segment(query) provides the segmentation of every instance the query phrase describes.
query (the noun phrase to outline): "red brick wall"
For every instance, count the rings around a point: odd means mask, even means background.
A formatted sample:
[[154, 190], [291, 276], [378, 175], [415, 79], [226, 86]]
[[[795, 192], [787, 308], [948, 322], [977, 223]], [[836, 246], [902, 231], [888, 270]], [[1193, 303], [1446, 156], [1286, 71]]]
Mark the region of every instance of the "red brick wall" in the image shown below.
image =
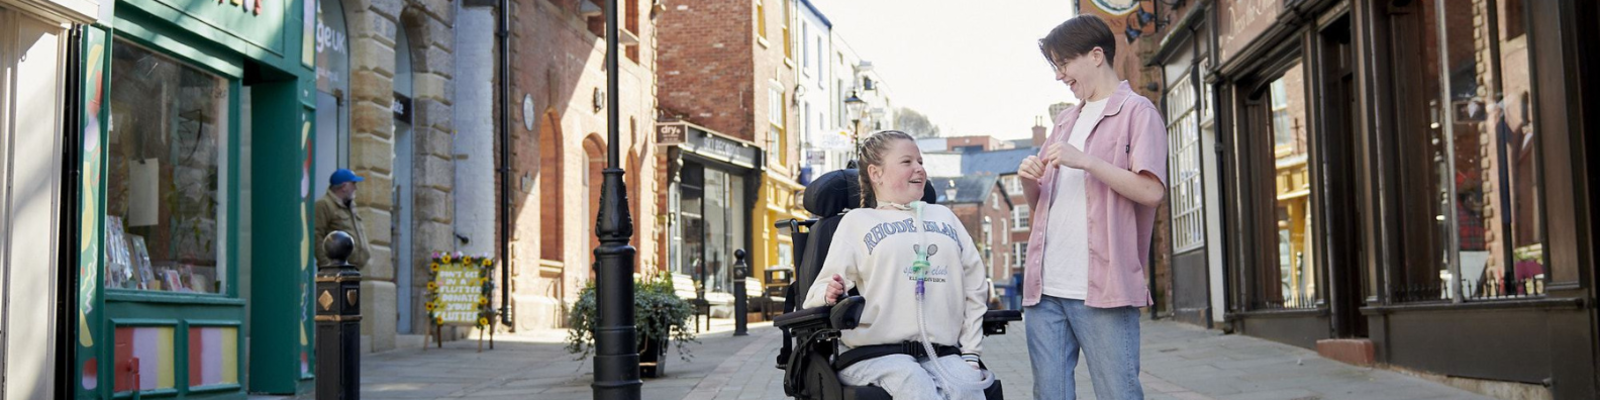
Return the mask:
[[[511, 50], [511, 134], [510, 143], [512, 159], [510, 182], [513, 204], [503, 217], [512, 220], [513, 274], [509, 282], [517, 307], [518, 328], [555, 327], [560, 325], [559, 303], [572, 302], [590, 277], [597, 196], [602, 184], [592, 175], [591, 154], [603, 154], [607, 133], [606, 112], [594, 108], [596, 90], [606, 93], [605, 40], [589, 29], [589, 19], [578, 14], [575, 0], [518, 0], [513, 3]], [[656, 180], [645, 178], [656, 176], [656, 153], [651, 151], [657, 92], [655, 39], [658, 20], [638, 19], [640, 41], [620, 63], [619, 149], [624, 165], [628, 200], [634, 223], [633, 245], [638, 249], [636, 268], [641, 271], [653, 270], [658, 240], [652, 240], [659, 228], [656, 216]], [[534, 130], [524, 129], [521, 103], [525, 95], [533, 101]], [[541, 269], [540, 259], [564, 261], [559, 269]], [[649, 5], [625, 1], [639, 9], [629, 14], [649, 16]]]
[[747, 140], [754, 140], [754, 126], [757, 103], [752, 88], [756, 80], [756, 60], [751, 56], [755, 45], [753, 1], [747, 0], [708, 0], [702, 1], [668, 0], [658, 22], [659, 57], [657, 67], [660, 88], [659, 105], [667, 115], [681, 114], [683, 118], [715, 131]]
[[[992, 258], [983, 258], [983, 264], [989, 268], [988, 276], [996, 279], [997, 283], [1009, 278], [1004, 276], [1006, 259], [1012, 254], [1010, 237], [1014, 237], [1010, 230], [1010, 209], [999, 196], [986, 196], [983, 203], [970, 203], [946, 204], [956, 215], [979, 248], [974, 250], [981, 252], [986, 247], [992, 250]], [[989, 217], [992, 225], [990, 235], [983, 236], [983, 217]], [[1004, 196], [998, 186], [991, 194]], [[997, 199], [999, 206], [997, 211], [993, 205]]]

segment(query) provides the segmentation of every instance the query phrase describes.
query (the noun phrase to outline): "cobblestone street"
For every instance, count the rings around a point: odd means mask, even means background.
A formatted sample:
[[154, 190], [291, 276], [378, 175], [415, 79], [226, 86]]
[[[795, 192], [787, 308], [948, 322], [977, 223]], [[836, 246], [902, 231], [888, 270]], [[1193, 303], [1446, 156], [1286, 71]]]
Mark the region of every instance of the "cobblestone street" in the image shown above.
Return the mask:
[[[1143, 321], [1142, 380], [1149, 399], [1489, 399], [1475, 394], [1395, 372], [1352, 366], [1319, 357], [1315, 352], [1250, 337], [1231, 335], [1172, 322]], [[495, 349], [478, 353], [476, 341], [449, 342], [441, 349], [403, 350], [371, 355], [363, 359], [362, 386], [364, 399], [590, 399], [593, 367], [588, 359], [577, 360], [562, 348], [563, 331], [545, 330], [497, 337]], [[728, 320], [717, 320], [712, 330], [690, 345], [692, 359], [686, 362], [675, 356], [668, 360], [667, 377], [645, 380], [641, 396], [646, 400], [783, 399], [781, 372], [772, 366], [782, 336], [767, 323], [751, 324], [750, 336], [734, 337]], [[1008, 399], [1032, 399], [1030, 367], [1022, 324], [1013, 324], [1010, 335], [990, 337], [984, 359], [1004, 382]], [[1095, 399], [1084, 364], [1079, 365], [1076, 375], [1080, 399]]]

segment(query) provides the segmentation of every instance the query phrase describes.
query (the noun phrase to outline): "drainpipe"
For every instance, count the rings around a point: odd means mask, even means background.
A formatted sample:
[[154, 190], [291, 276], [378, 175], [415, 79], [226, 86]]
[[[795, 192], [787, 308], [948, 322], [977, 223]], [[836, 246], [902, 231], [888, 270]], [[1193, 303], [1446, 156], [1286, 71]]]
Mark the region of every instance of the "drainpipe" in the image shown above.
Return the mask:
[[510, 258], [511, 214], [512, 207], [511, 184], [512, 166], [509, 117], [510, 86], [509, 67], [509, 35], [510, 5], [509, 0], [500, 0], [496, 31], [498, 66], [498, 139], [500, 145], [499, 154], [499, 198], [502, 212], [498, 220], [500, 228], [499, 244], [500, 262], [502, 280], [500, 290], [500, 308], [499, 312], [501, 323], [510, 326], [513, 322], [508, 311], [510, 282], [511, 275], [509, 270]]

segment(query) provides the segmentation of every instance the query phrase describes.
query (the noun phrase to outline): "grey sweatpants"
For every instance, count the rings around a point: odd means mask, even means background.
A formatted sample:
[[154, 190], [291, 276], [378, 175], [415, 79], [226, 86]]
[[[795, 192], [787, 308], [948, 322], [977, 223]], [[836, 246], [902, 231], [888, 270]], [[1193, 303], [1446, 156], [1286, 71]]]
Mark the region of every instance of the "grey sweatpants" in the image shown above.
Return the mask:
[[[911, 355], [895, 354], [860, 361], [838, 372], [841, 383], [851, 386], [860, 386], [871, 385], [881, 387], [895, 399], [930, 400], [984, 400], [985, 396], [982, 390], [969, 390], [945, 393], [944, 388], [936, 383], [939, 379], [932, 361], [917, 362]], [[981, 377], [980, 372], [970, 366], [958, 355], [943, 356], [937, 360], [954, 379], [960, 382], [971, 383], [977, 382]]]

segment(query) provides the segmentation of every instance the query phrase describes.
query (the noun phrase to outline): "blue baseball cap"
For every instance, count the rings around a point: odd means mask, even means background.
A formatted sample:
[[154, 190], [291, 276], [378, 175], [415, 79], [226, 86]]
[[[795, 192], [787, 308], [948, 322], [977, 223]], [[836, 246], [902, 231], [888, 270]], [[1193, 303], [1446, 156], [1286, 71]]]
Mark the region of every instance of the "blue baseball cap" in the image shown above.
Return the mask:
[[350, 170], [340, 168], [333, 172], [329, 179], [329, 185], [330, 187], [349, 182], [360, 182], [365, 180]]

